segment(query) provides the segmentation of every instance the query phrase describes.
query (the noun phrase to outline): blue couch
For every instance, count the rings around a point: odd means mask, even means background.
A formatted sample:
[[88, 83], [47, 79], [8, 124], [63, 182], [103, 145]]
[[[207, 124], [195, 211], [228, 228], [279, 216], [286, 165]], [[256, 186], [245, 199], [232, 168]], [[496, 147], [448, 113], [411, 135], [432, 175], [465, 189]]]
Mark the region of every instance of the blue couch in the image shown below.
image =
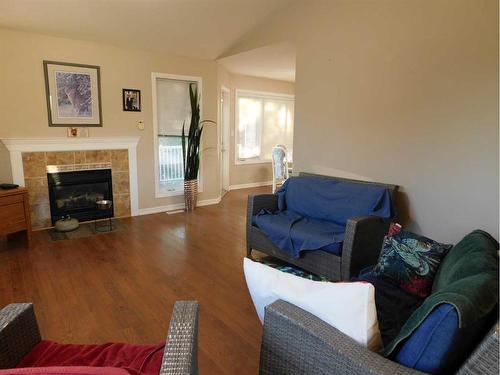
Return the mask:
[[247, 230], [247, 254], [250, 258], [252, 250], [257, 250], [278, 258], [321, 276], [334, 280], [347, 280], [378, 257], [383, 237], [387, 232], [388, 225], [395, 215], [395, 197], [398, 186], [342, 178], [307, 174], [301, 174], [297, 177], [291, 177], [276, 194], [250, 195], [248, 203]]

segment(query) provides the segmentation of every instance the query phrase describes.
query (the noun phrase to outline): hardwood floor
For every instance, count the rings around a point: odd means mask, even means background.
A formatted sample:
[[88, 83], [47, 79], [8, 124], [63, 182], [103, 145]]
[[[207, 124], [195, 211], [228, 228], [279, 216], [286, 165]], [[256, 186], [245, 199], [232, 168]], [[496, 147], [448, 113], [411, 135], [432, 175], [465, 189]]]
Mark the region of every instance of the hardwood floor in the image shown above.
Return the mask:
[[199, 338], [199, 366], [201, 374], [257, 374], [262, 329], [247, 290], [241, 265], [245, 254], [245, 223], [246, 197], [249, 192], [268, 192], [270, 188], [257, 189], [233, 191], [227, 194], [219, 205], [201, 207], [192, 213], [167, 214], [163, 213], [124, 219], [125, 230], [83, 238], [53, 242], [45, 231], [33, 233], [33, 247], [27, 251], [15, 242], [7, 243], [0, 239], [0, 307], [13, 302], [33, 301], [44, 338], [67, 343], [99, 343], [111, 341], [143, 343], [155, 343], [164, 341], [173, 305], [176, 300], [198, 300], [200, 305]]

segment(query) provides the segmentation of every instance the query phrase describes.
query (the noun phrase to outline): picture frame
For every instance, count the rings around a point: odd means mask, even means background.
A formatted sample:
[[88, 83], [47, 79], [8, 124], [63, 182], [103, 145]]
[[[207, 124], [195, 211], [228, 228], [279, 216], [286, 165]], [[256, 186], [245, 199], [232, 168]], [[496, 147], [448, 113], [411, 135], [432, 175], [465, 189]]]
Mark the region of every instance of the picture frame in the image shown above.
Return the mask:
[[50, 127], [102, 127], [102, 122], [101, 91], [100, 80], [100, 66], [43, 60], [49, 128]]
[[126, 88], [122, 89], [122, 97], [123, 111], [141, 112], [141, 91], [137, 89], [124, 89]]

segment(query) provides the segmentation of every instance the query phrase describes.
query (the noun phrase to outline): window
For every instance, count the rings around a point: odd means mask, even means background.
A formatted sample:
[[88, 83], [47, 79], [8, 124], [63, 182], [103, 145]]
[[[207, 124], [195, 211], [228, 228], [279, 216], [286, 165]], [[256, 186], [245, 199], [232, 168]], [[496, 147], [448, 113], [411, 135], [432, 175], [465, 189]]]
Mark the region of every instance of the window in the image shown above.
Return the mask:
[[169, 75], [158, 73], [152, 73], [153, 93], [153, 105], [155, 148], [155, 165], [156, 197], [162, 197], [183, 194], [183, 185], [184, 175], [181, 134], [183, 124], [189, 127], [191, 115], [191, 110], [189, 96], [189, 85], [193, 83], [198, 85], [198, 92], [201, 93], [201, 78]]
[[236, 113], [237, 113], [235, 137], [236, 149], [236, 164], [270, 162], [272, 149], [275, 145], [280, 144], [285, 145], [288, 151], [288, 156], [290, 161], [292, 160], [293, 136], [294, 97], [287, 95], [279, 95], [237, 90], [236, 95], [237, 108]]

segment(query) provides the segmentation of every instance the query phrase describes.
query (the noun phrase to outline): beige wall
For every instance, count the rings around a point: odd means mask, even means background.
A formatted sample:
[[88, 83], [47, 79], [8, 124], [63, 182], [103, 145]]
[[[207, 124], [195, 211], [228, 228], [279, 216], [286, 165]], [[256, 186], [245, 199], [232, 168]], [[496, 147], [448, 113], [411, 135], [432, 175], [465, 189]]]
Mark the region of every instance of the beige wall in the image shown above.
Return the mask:
[[305, 2], [298, 0], [290, 7], [265, 23], [233, 49], [234, 53], [286, 40], [294, 40], [297, 45], [296, 97], [294, 148], [294, 169], [336, 175], [343, 175], [400, 184], [406, 208], [405, 221], [411, 229], [441, 241], [457, 242], [463, 235], [476, 228], [487, 230], [498, 239], [499, 234], [498, 83], [498, 0], [437, 0], [431, 1], [409, 0], [314, 0]]
[[236, 185], [249, 184], [263, 182], [268, 182], [272, 180], [272, 172], [271, 163], [243, 164], [235, 164], [235, 112], [236, 108], [235, 103], [237, 89], [257, 91], [290, 95], [294, 95], [295, 91], [293, 82], [289, 82], [234, 74], [227, 72], [223, 67], [219, 66], [219, 83], [230, 90], [230, 154], [229, 158], [230, 168], [230, 185]]
[[[0, 126], [0, 138], [18, 137], [52, 137], [65, 136], [65, 128], [48, 128], [42, 60], [52, 60], [97, 65], [101, 66], [101, 87], [103, 118], [103, 128], [90, 128], [90, 136], [140, 136], [138, 153], [139, 208], [155, 207], [183, 201], [181, 197], [155, 199], [154, 184], [151, 72], [157, 72], [196, 76], [201, 76], [203, 80], [203, 118], [217, 120], [217, 64], [213, 61], [199, 60], [156, 54], [140, 50], [118, 48], [108, 45], [0, 29], [0, 85], [1, 89], [0, 108], [2, 119]], [[201, 200], [219, 197], [218, 161], [216, 148], [217, 142], [217, 128], [207, 126], [204, 135], [204, 149], [202, 170], [204, 191], [200, 196]], [[123, 112], [122, 107], [122, 88], [135, 88], [141, 90], [142, 112]], [[9, 163], [8, 154], [0, 148], [0, 180], [11, 178], [9, 169], [4, 166]], [[143, 131], [137, 130], [136, 122], [143, 119], [146, 129]]]

